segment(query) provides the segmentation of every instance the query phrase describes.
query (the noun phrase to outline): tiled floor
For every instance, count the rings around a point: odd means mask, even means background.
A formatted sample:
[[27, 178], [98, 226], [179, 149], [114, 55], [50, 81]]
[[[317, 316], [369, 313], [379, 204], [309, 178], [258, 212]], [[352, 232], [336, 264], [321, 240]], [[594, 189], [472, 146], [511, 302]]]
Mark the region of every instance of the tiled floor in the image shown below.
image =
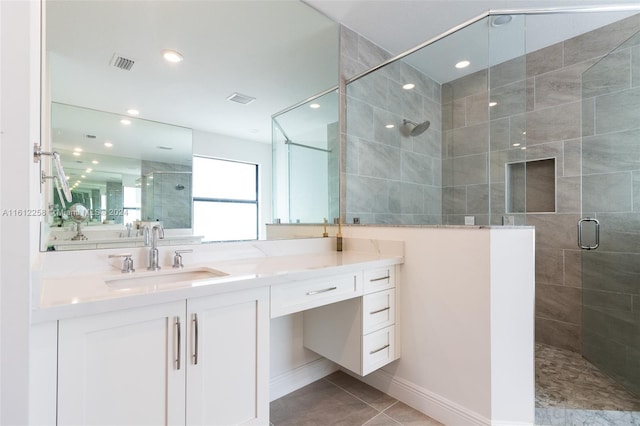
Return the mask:
[[536, 425], [549, 425], [553, 426], [578, 425], [625, 426], [640, 425], [640, 399], [627, 391], [620, 385], [602, 373], [594, 366], [577, 353], [541, 344], [536, 344]]
[[270, 417], [272, 426], [318, 426], [337, 425], [348, 426], [396, 426], [400, 425], [413, 426], [429, 426], [442, 424], [412, 408], [350, 376], [343, 372], [339, 371], [272, 402], [270, 406]]
[[[623, 426], [640, 425], [640, 400], [601, 372], [578, 354], [542, 344], [536, 344], [536, 425], [566, 426], [581, 425]], [[325, 426], [330, 425], [355, 426], [442, 425], [433, 419], [344, 373], [339, 371], [272, 402], [270, 409], [271, 422], [273, 426]]]
[[536, 406], [545, 408], [554, 407], [578, 409], [603, 410], [640, 411], [640, 399], [627, 391], [621, 385], [602, 373], [593, 365], [577, 353], [541, 344], [536, 344]]

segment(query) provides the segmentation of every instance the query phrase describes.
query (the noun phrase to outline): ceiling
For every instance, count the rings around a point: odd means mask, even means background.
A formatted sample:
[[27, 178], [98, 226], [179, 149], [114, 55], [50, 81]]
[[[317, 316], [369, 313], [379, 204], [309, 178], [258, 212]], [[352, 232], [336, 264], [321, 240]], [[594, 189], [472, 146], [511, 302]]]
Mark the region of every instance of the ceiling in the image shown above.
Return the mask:
[[[342, 23], [395, 55], [399, 54], [489, 10], [518, 8], [638, 5], [637, 0], [601, 1], [525, 0], [466, 1], [448, 0], [304, 0], [311, 8], [295, 0], [193, 1], [189, 0], [155, 1], [50, 0], [46, 3], [47, 55], [52, 101], [121, 114], [129, 108], [139, 109], [141, 118], [244, 139], [269, 143], [271, 139], [271, 115], [337, 85], [337, 35], [335, 21]], [[522, 54], [523, 43], [531, 51], [622, 18], [626, 14], [593, 13], [580, 15], [580, 20], [571, 14], [532, 16], [527, 19], [526, 40], [513, 45]], [[451, 37], [448, 44], [433, 45], [426, 61], [437, 81], [452, 79], [448, 61], [454, 61], [460, 42]], [[179, 50], [186, 60], [178, 64], [167, 64], [160, 58], [160, 51], [167, 48]], [[131, 72], [118, 69], [109, 64], [115, 54], [136, 60]], [[234, 104], [225, 99], [234, 92], [256, 97], [256, 101], [247, 105]], [[512, 54], [505, 49], [498, 49], [505, 58]], [[96, 133], [89, 128], [85, 133]]]
[[[413, 0], [303, 0], [308, 4], [327, 15], [332, 19], [345, 25], [395, 55], [402, 53], [452, 28], [489, 11], [532, 9], [576, 9], [588, 7], [616, 8], [640, 8], [637, 0], [598, 1], [594, 0]], [[615, 16], [596, 13], [588, 17], [582, 13], [580, 21], [570, 16], [555, 15], [556, 19], [550, 21], [551, 26], [543, 24], [548, 18], [538, 20], [527, 26], [528, 38], [532, 50], [551, 44], [606, 24], [615, 20]]]
[[[261, 142], [271, 142], [271, 115], [337, 85], [338, 71], [338, 26], [321, 13], [296, 0], [193, 1], [189, 0], [123, 1], [85, 0], [81, 1], [49, 0], [46, 4], [46, 49], [51, 101], [124, 115], [129, 108], [140, 110], [140, 118]], [[160, 54], [164, 49], [178, 50], [185, 59], [179, 63], [167, 63]], [[134, 66], [128, 71], [111, 66], [115, 55], [134, 60]], [[226, 100], [234, 91], [257, 99], [245, 105]]]

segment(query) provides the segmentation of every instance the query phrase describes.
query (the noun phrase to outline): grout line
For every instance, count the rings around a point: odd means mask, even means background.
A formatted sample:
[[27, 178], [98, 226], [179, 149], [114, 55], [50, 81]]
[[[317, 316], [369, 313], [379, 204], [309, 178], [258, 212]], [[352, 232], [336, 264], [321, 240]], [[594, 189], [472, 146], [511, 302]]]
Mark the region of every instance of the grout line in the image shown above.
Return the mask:
[[[332, 384], [342, 391], [362, 402], [368, 406], [372, 408], [377, 412], [376, 416], [384, 412], [390, 408], [394, 405], [398, 403], [398, 400], [394, 398], [394, 402], [387, 407], [382, 410], [377, 409], [366, 401], [362, 399], [346, 389], [332, 382], [325, 377], [325, 378], [322, 379]], [[362, 383], [367, 386], [370, 386], [365, 383], [361, 382]], [[356, 379], [354, 378], [354, 380], [358, 380]]]

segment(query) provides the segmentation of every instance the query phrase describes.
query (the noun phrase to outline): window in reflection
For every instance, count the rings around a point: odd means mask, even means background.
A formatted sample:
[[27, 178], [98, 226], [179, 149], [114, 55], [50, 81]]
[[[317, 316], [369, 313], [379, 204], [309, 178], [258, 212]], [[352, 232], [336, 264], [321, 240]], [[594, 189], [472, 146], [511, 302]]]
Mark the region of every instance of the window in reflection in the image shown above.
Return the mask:
[[258, 236], [258, 165], [254, 164], [203, 157], [194, 156], [193, 163], [193, 185], [194, 235], [203, 236], [202, 241], [223, 241], [256, 240]]

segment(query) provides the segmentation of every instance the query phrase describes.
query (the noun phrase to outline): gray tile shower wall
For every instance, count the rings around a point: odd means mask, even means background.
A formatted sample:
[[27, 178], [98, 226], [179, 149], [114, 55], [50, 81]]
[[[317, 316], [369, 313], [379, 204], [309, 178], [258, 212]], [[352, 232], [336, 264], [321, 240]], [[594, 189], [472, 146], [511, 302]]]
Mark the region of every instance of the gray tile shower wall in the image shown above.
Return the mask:
[[[640, 14], [441, 85], [400, 60], [347, 85], [347, 121], [342, 175], [345, 188], [347, 217], [359, 216], [363, 223], [431, 223], [464, 224], [464, 215], [474, 215], [478, 224], [502, 225], [503, 215], [514, 216], [515, 223], [536, 226], [536, 339], [540, 342], [578, 352], [582, 350], [582, 282], [582, 254], [576, 243], [576, 223], [582, 214], [596, 214], [608, 222], [602, 229], [602, 250], [640, 252], [637, 235], [628, 229], [638, 229], [640, 222], [632, 213], [640, 211], [640, 153], [637, 142], [640, 137], [640, 35]], [[556, 207], [547, 212], [508, 211], [505, 164], [555, 158]], [[346, 28], [341, 39], [342, 76], [345, 80], [389, 59], [391, 55]], [[621, 321], [613, 312], [631, 300], [636, 327], [640, 317], [640, 289], [628, 290], [622, 276], [612, 288], [588, 288], [606, 293], [601, 306], [585, 308], [587, 322], [596, 310], [600, 320], [609, 316]], [[404, 117], [416, 122], [431, 119], [431, 128], [419, 138], [404, 138], [395, 129], [390, 132], [381, 124], [401, 121]], [[610, 260], [600, 258], [585, 274], [610, 272], [617, 277]], [[409, 76], [421, 86], [415, 91], [396, 90]], [[525, 179], [516, 180], [511, 196], [525, 192]], [[622, 344], [630, 361], [640, 348]], [[615, 267], [624, 270], [632, 260], [623, 257]], [[584, 350], [595, 350], [599, 345], [589, 343]], [[595, 300], [593, 291], [586, 300]]]
[[[347, 85], [347, 113], [345, 173], [346, 191], [345, 216], [348, 223], [356, 216], [364, 223], [441, 224], [441, 166], [441, 126], [440, 85], [430, 78], [404, 62], [398, 61]], [[348, 29], [342, 28], [342, 76], [346, 79], [383, 62], [392, 55]], [[403, 136], [400, 131], [404, 118], [418, 124], [428, 120], [432, 123], [427, 131], [416, 137]], [[415, 90], [403, 90], [402, 85], [409, 82], [416, 84]], [[385, 127], [392, 124], [393, 128]]]
[[[501, 224], [506, 209], [505, 164], [549, 158], [556, 158], [556, 205], [552, 212], [515, 214], [516, 223], [536, 225], [536, 337], [538, 341], [579, 352], [582, 345], [581, 254], [576, 245], [576, 223], [582, 211], [609, 215], [603, 231], [603, 250], [609, 245], [618, 245], [620, 250], [639, 251], [634, 239], [625, 229], [625, 224], [638, 222], [627, 213], [640, 210], [640, 157], [636, 143], [640, 135], [640, 35], [629, 38], [640, 29], [640, 14], [608, 26], [509, 61], [443, 85], [443, 204], [446, 223], [462, 223], [464, 215], [483, 215], [484, 205], [471, 202], [474, 188], [490, 179], [490, 224]], [[498, 101], [496, 106], [488, 108], [490, 116], [487, 144], [478, 123], [478, 114], [471, 114], [475, 100]], [[482, 155], [488, 156], [489, 171], [485, 177]], [[625, 42], [614, 54], [606, 55]], [[615, 294], [627, 300], [632, 296]], [[524, 183], [514, 191], [524, 190]], [[594, 270], [607, 270], [595, 265]], [[616, 265], [624, 270], [626, 265]]]

